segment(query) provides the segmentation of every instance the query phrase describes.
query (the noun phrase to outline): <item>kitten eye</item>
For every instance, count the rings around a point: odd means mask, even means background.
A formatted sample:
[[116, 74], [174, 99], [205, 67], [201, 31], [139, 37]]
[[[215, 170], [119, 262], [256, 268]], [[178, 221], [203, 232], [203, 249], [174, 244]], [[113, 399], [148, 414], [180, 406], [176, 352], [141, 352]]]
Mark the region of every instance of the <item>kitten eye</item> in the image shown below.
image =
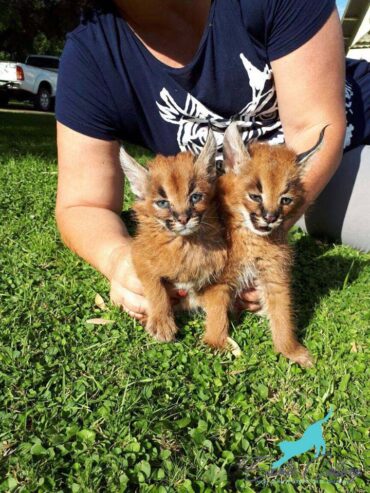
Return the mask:
[[292, 203], [294, 201], [291, 198], [287, 197], [282, 197], [280, 201], [281, 204], [284, 205], [288, 205]]
[[170, 204], [169, 201], [165, 200], [159, 200], [154, 203], [160, 208], [164, 209], [169, 208]]
[[199, 193], [195, 193], [190, 196], [190, 200], [192, 204], [195, 204], [199, 202], [203, 199], [203, 194]]
[[258, 203], [262, 203], [262, 196], [257, 194], [249, 194], [249, 198], [254, 201]]

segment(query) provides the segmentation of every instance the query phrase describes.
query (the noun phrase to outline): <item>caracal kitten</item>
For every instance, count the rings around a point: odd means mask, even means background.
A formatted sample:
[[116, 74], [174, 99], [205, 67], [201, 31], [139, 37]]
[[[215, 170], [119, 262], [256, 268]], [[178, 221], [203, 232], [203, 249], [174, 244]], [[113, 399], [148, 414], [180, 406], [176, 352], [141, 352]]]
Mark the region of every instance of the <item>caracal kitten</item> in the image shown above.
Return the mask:
[[[325, 128], [321, 133], [318, 143], [309, 151], [299, 156], [284, 145], [271, 146], [265, 143], [253, 143], [246, 147], [243, 142], [236, 124], [232, 123], [225, 132], [224, 141], [224, 165], [226, 173], [218, 179], [218, 192], [222, 207], [228, 241], [229, 259], [223, 278], [223, 300], [230, 307], [235, 297], [245, 289], [255, 285], [259, 293], [263, 309], [269, 320], [275, 349], [291, 360], [303, 366], [312, 366], [312, 359], [307, 349], [299, 343], [296, 337], [291, 302], [291, 274], [292, 254], [282, 228], [284, 221], [292, 217], [303, 203], [305, 194], [302, 179], [314, 154], [321, 147]], [[225, 309], [212, 331], [207, 333], [207, 343], [214, 347], [224, 347], [228, 336], [228, 317]]]
[[189, 152], [182, 152], [175, 156], [168, 157], [158, 156], [150, 162], [147, 170], [139, 164], [122, 149], [120, 155], [121, 166], [131, 185], [132, 190], [136, 197], [134, 208], [138, 222], [138, 230], [132, 244], [132, 259], [137, 274], [143, 286], [145, 296], [149, 304], [149, 311], [145, 325], [147, 332], [160, 341], [170, 341], [174, 339], [177, 329], [168, 290], [169, 285], [188, 290], [188, 294], [182, 307], [190, 309], [201, 307], [206, 311], [206, 328], [205, 341], [219, 318], [219, 312], [224, 306], [218, 302], [218, 288], [210, 289], [220, 276], [225, 266], [227, 253], [224, 231], [219, 219], [217, 197], [215, 196], [217, 176], [216, 163], [216, 141], [210, 129], [205, 146], [197, 159]]

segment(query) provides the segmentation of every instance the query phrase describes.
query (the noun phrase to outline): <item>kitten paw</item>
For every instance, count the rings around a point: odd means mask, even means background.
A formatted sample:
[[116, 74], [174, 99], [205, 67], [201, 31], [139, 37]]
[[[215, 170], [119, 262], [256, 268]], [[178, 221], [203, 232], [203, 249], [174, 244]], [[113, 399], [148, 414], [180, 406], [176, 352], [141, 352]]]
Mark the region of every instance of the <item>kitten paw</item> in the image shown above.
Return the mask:
[[175, 323], [172, 319], [162, 320], [157, 320], [149, 319], [146, 325], [146, 331], [159, 342], [170, 342], [174, 340], [178, 329]]
[[307, 349], [303, 346], [301, 346], [296, 350], [288, 354], [284, 354], [287, 358], [305, 368], [309, 368], [314, 366], [314, 361], [311, 355]]
[[203, 342], [209, 346], [215, 349], [223, 349], [226, 347], [227, 343], [227, 334], [218, 335], [210, 334], [205, 334], [204, 339], [203, 337]]

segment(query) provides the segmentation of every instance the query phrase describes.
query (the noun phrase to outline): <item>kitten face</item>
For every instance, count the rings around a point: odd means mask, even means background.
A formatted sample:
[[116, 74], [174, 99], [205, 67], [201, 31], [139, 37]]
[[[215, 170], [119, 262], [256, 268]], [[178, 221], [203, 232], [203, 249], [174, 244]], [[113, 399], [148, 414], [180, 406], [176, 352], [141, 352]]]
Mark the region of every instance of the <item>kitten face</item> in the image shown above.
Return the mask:
[[214, 136], [210, 129], [204, 146], [198, 158], [187, 152], [182, 152], [174, 156], [166, 157], [159, 155], [150, 163], [147, 170], [139, 164], [121, 148], [120, 155], [120, 161], [123, 172], [130, 182], [132, 190], [136, 197], [135, 210], [143, 217], [153, 219], [165, 230], [173, 235], [186, 236], [192, 235], [198, 231], [205, 213], [211, 204], [215, 190], [215, 183], [217, 175], [216, 162], [216, 154], [217, 148]]
[[248, 172], [243, 175], [238, 184], [238, 191], [240, 203], [239, 211], [243, 214], [245, 226], [256, 234], [263, 235], [268, 235], [282, 224], [284, 220], [290, 217], [302, 203], [304, 195], [303, 189], [300, 182], [294, 153], [284, 148], [273, 147], [262, 144], [256, 144], [250, 147], [251, 159], [248, 164]]
[[257, 234], [263, 236], [268, 235], [281, 225], [288, 218], [294, 215], [303, 203], [305, 191], [301, 180], [311, 163], [311, 159], [322, 146], [326, 126], [321, 130], [318, 141], [311, 149], [299, 155], [284, 145], [278, 145], [274, 146], [263, 143], [252, 143], [246, 148], [239, 132], [236, 122], [232, 122], [225, 133], [224, 142], [224, 164], [226, 171], [224, 182], [227, 191], [225, 196], [231, 209], [236, 209], [241, 213], [245, 227]]
[[151, 214], [166, 230], [176, 235], [186, 236], [191, 235], [198, 231], [204, 214], [213, 199], [214, 191], [214, 182], [208, 178], [204, 172], [195, 166], [194, 157], [189, 153], [182, 153], [177, 156], [166, 158], [159, 156], [149, 165], [149, 176], [147, 192], [145, 202], [147, 213]]

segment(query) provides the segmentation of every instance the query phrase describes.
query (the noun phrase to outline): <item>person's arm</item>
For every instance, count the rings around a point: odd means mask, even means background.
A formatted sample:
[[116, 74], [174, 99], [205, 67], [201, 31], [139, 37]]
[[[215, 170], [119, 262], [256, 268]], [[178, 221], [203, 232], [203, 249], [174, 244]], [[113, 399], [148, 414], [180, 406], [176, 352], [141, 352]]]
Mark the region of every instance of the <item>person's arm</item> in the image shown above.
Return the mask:
[[119, 145], [117, 141], [107, 141], [85, 136], [59, 123], [57, 127], [58, 145], [58, 164], [59, 170], [56, 209], [56, 220], [62, 238], [66, 245], [102, 273], [111, 282], [111, 298], [113, 302], [124, 307], [129, 314], [138, 318], [146, 309], [146, 301], [142, 295], [142, 288], [133, 268], [130, 255], [131, 239], [119, 215], [122, 209], [123, 193], [123, 175], [118, 161]]
[[280, 116], [283, 126], [287, 145], [292, 147], [298, 153], [304, 152], [313, 146], [317, 140], [320, 132], [324, 126], [329, 125], [325, 132], [324, 144], [321, 150], [317, 153], [311, 166], [304, 179], [304, 183], [306, 191], [306, 201], [296, 218], [286, 225], [288, 229], [304, 213], [307, 208], [318, 196], [335, 172], [342, 157], [346, 123], [344, 97], [344, 85], [345, 75], [343, 41], [343, 36], [338, 14], [335, 9], [331, 16], [320, 30], [307, 43], [285, 56], [271, 62], [276, 88]]

